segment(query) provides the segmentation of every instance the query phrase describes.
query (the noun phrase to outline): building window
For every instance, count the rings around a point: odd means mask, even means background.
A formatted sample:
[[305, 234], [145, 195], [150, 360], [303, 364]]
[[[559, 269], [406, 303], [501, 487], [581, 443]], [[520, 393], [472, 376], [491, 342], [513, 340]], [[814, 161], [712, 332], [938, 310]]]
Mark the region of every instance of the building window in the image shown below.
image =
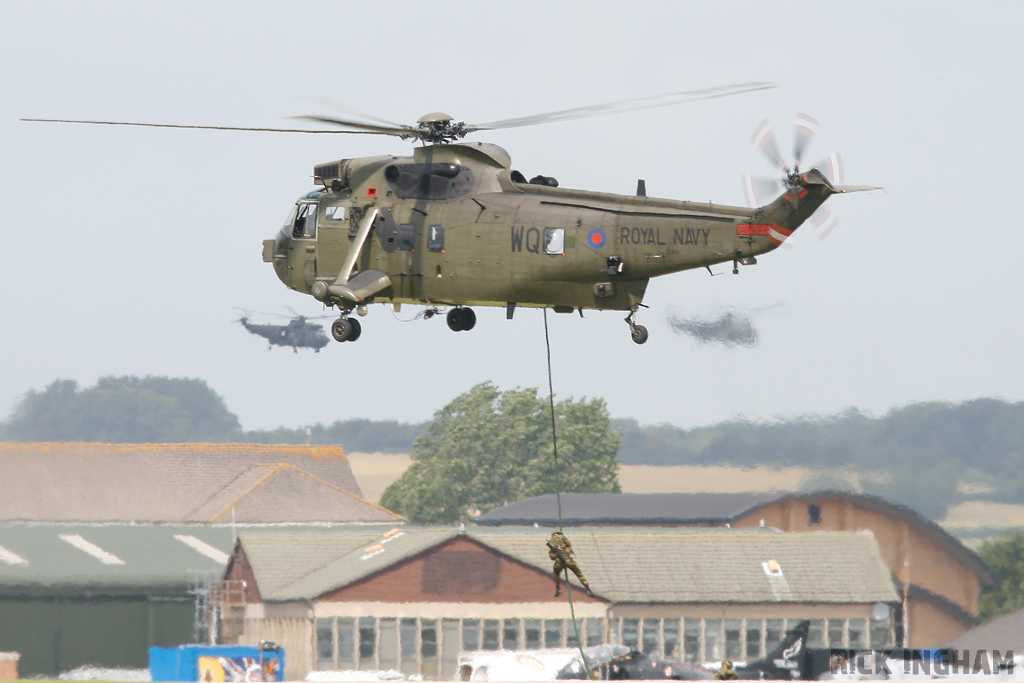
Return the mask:
[[605, 642], [604, 625], [604, 619], [600, 618], [590, 618], [586, 620], [586, 645], [589, 647], [598, 645]]
[[845, 647], [844, 636], [844, 632], [845, 620], [841, 619], [828, 619], [828, 641], [827, 646], [833, 648], [840, 648]]
[[374, 617], [359, 617], [359, 669], [378, 669], [375, 659], [376, 655], [376, 621]]
[[877, 621], [872, 620], [870, 623], [870, 647], [873, 649], [888, 647], [893, 645], [892, 627], [892, 622], [891, 617], [883, 620]]
[[457, 658], [461, 643], [460, 630], [460, 619], [447, 618], [441, 620], [441, 679], [446, 680], [454, 680], [457, 668]]
[[401, 658], [400, 671], [407, 675], [418, 673], [419, 667], [418, 657], [419, 645], [417, 641], [418, 631], [417, 618], [402, 618], [399, 623], [400, 651]]
[[329, 670], [335, 668], [335, 659], [334, 646], [335, 642], [334, 631], [334, 619], [317, 619], [316, 639], [317, 645], [317, 668], [321, 670]]
[[680, 660], [681, 658], [679, 647], [679, 631], [680, 619], [665, 619], [663, 622], [663, 653], [665, 658], [669, 659]]
[[747, 619], [745, 623], [746, 628], [745, 637], [746, 641], [745, 648], [745, 658], [747, 662], [757, 659], [762, 657], [762, 621], [759, 619]]
[[502, 648], [508, 650], [519, 650], [519, 639], [520, 619], [504, 619], [503, 629]]
[[480, 627], [479, 620], [475, 619], [466, 619], [462, 621], [463, 629], [463, 635], [462, 639], [463, 645], [463, 650], [472, 651], [480, 649]]
[[558, 648], [563, 646], [563, 620], [545, 620], [544, 627], [544, 646], [547, 648]]
[[622, 619], [622, 644], [632, 649], [639, 649], [639, 619]]
[[398, 669], [398, 624], [396, 618], [379, 618], [378, 664], [378, 669]]
[[500, 649], [500, 621], [495, 619], [484, 619], [482, 650], [496, 650]]
[[725, 649], [725, 656], [727, 659], [739, 661], [743, 656], [742, 639], [742, 628], [743, 622], [739, 619], [729, 619], [724, 621]]
[[851, 649], [863, 649], [867, 646], [866, 619], [850, 619], [848, 622], [848, 643], [847, 647]]
[[355, 619], [348, 617], [343, 617], [336, 620], [337, 636], [337, 668], [343, 670], [353, 669], [356, 667], [355, 654], [355, 645], [356, 641], [355, 626]]
[[809, 525], [817, 525], [821, 523], [821, 510], [820, 505], [812, 504], [807, 506], [809, 521]]
[[541, 632], [541, 619], [525, 619], [525, 645], [526, 649], [539, 649], [542, 647]]
[[784, 619], [766, 619], [765, 624], [765, 648], [766, 654], [774, 649], [782, 640], [784, 636]]
[[685, 661], [689, 663], [696, 663], [700, 660], [701, 638], [701, 619], [686, 618], [684, 621], [684, 653]]
[[807, 643], [808, 647], [827, 647], [825, 636], [825, 621], [821, 619], [814, 619], [810, 621], [809, 633]]
[[723, 660], [722, 635], [722, 620], [718, 619], [706, 619], [704, 633], [704, 662], [717, 662]]

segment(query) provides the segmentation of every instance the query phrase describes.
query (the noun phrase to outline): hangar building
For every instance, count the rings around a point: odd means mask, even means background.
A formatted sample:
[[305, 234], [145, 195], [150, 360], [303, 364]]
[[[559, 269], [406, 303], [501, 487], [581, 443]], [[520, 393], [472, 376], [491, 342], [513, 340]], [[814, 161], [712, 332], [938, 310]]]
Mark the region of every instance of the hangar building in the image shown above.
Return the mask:
[[236, 602], [223, 605], [223, 642], [252, 643], [266, 638], [284, 645], [288, 653], [286, 678], [299, 680], [312, 670], [395, 669], [429, 679], [452, 679], [459, 650], [559, 647], [608, 641], [630, 644], [655, 655], [697, 661], [757, 659], [782, 637], [789, 622], [811, 618], [817, 642], [848, 647], [890, 645], [894, 636], [891, 608], [900, 601], [875, 539], [869, 532], [826, 532], [790, 534], [768, 529], [731, 530], [721, 529], [588, 527], [568, 530], [576, 555], [596, 595], [588, 597], [576, 583], [573, 591], [576, 625], [572, 621], [566, 593], [555, 599], [546, 541], [551, 528], [394, 528], [383, 533], [381, 528], [336, 527], [329, 529], [242, 529], [224, 579], [245, 589], [233, 592]]

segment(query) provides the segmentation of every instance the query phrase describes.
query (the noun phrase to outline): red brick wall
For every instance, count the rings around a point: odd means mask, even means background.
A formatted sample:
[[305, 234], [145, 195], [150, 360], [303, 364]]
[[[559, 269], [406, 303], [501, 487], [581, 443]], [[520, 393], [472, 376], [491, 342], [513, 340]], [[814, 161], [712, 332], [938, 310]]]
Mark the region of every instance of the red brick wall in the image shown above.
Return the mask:
[[[380, 573], [321, 597], [325, 601], [348, 602], [451, 602], [498, 603], [549, 602], [553, 600], [553, 579], [550, 573], [507, 558], [465, 537], [457, 537], [446, 543], [391, 567]], [[580, 590], [573, 590], [573, 600], [579, 602], [604, 602], [588, 596]], [[568, 592], [563, 589], [562, 600], [566, 600]]]
[[229, 563], [225, 578], [229, 581], [245, 581], [244, 591], [245, 601], [248, 604], [255, 604], [263, 602], [251, 565], [240, 543], [237, 543]]

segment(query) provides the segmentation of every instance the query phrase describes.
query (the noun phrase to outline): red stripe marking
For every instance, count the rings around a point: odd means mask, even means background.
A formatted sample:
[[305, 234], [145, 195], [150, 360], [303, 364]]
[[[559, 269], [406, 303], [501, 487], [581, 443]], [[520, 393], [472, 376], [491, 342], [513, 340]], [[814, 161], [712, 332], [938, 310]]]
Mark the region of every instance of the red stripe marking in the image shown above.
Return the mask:
[[768, 224], [737, 224], [737, 235], [768, 235], [772, 225]]

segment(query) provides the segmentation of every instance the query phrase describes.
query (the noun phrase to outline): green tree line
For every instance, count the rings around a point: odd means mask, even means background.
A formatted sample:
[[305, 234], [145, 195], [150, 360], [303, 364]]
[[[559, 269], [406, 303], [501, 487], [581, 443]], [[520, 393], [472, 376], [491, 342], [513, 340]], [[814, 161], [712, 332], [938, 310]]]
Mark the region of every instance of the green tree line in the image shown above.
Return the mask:
[[[620, 437], [619, 461], [628, 464], [676, 465], [802, 466], [827, 472], [848, 468], [861, 472], [864, 490], [907, 505], [934, 519], [941, 519], [947, 507], [961, 500], [958, 484], [966, 482], [987, 486], [990, 492], [971, 496], [1001, 502], [1024, 503], [1024, 403], [982, 399], [956, 404], [932, 402], [904, 406], [877, 418], [852, 409], [832, 417], [760, 422], [737, 420], [687, 430], [669, 425], [640, 425], [634, 420], [611, 420], [611, 427]], [[29, 391], [20, 399], [6, 423], [0, 423], [0, 438], [15, 440], [73, 440], [119, 442], [164, 442], [187, 441], [340, 444], [350, 452], [413, 452], [415, 440], [427, 434], [430, 423], [403, 423], [385, 420], [340, 419], [328, 425], [320, 424], [245, 432], [222, 398], [201, 380], [159, 377], [107, 377], [88, 388], [69, 380], [57, 380], [41, 391]], [[846, 485], [840, 479], [826, 475], [806, 484], [817, 488]]]

